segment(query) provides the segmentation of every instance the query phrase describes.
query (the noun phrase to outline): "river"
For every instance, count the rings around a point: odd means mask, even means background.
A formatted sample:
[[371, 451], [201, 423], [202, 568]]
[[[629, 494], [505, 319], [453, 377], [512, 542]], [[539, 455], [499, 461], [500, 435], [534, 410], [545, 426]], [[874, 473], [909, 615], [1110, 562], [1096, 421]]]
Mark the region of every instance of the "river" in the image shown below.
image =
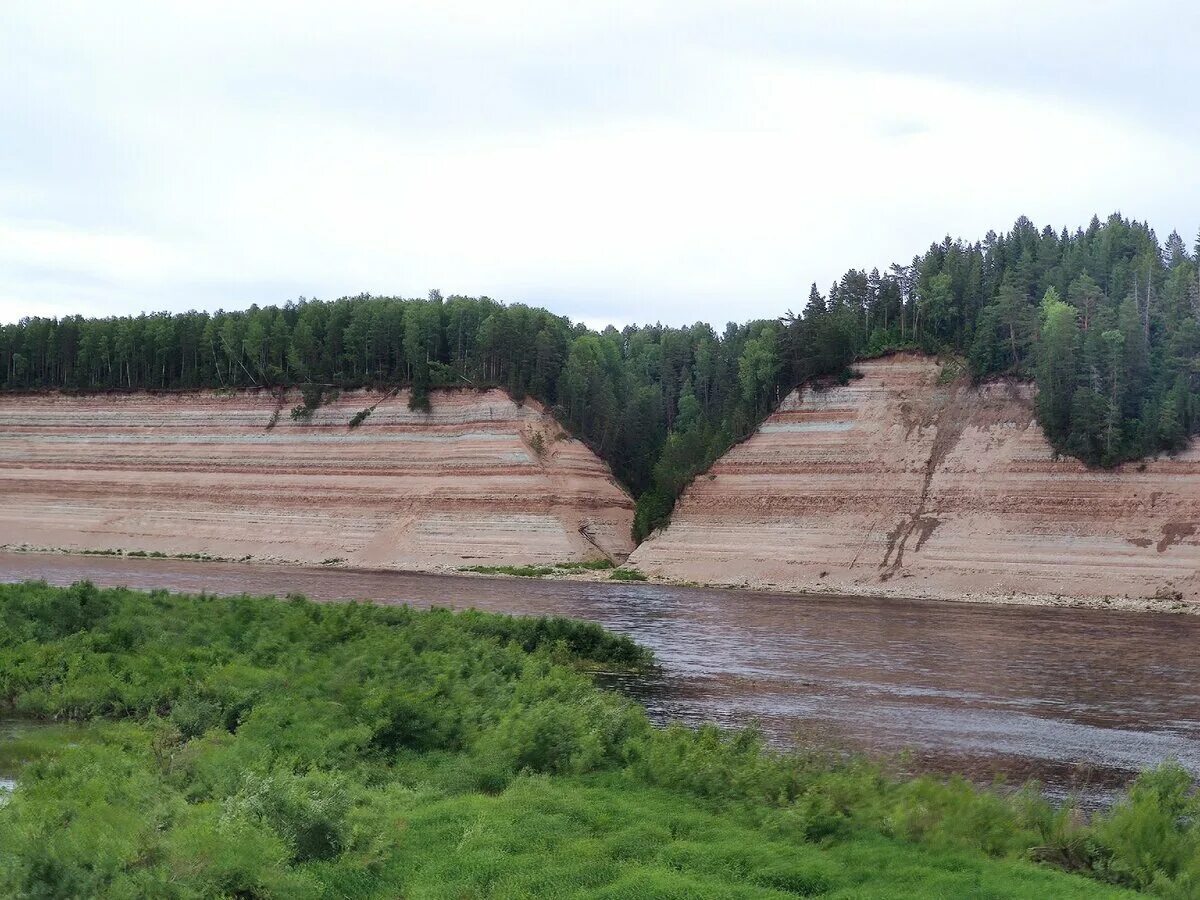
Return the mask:
[[302, 594], [318, 600], [368, 599], [375, 602], [476, 608], [517, 614], [560, 615], [595, 621], [654, 650], [663, 670], [660, 676], [609, 680], [644, 703], [656, 721], [712, 722], [733, 727], [757, 721], [773, 744], [819, 749], [849, 748], [893, 758], [903, 770], [960, 771], [978, 781], [1040, 779], [1053, 797], [1077, 792], [1088, 805], [1102, 803], [1137, 771], [1171, 757], [1200, 775], [1200, 617], [839, 597], [805, 597], [645, 584], [489, 578], [171, 560], [0, 553], [0, 581], [42, 579], [58, 585], [88, 578], [99, 585], [209, 593]]

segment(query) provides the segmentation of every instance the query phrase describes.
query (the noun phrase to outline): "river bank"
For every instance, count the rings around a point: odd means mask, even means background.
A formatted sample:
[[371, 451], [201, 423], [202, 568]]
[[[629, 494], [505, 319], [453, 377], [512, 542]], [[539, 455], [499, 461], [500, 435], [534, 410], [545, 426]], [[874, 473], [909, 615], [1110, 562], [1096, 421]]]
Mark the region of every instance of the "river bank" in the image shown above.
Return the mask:
[[[706, 589], [799, 597], [882, 598], [903, 601], [926, 601], [998, 606], [1033, 607], [1200, 616], [1200, 604], [1173, 597], [1081, 596], [1042, 594], [972, 592], [956, 593], [926, 589], [908, 589], [886, 583], [869, 586], [844, 585], [803, 589], [786, 583], [745, 579], [728, 581], [716, 580], [706, 582], [686, 581], [641, 572], [634, 566], [623, 566], [618, 569], [571, 568], [568, 563], [548, 574], [533, 576], [515, 575], [500, 569], [513, 567], [487, 567], [488, 571], [476, 571], [477, 567], [441, 565], [367, 568], [348, 565], [342, 559], [331, 559], [319, 569], [365, 573], [456, 576], [526, 581], [535, 578], [557, 581], [594, 583], [627, 580], [613, 575], [613, 571], [632, 572], [640, 576], [632, 580], [670, 587]], [[210, 562], [292, 567], [309, 572], [315, 568], [301, 561], [271, 556], [225, 557], [199, 553], [171, 554], [153, 551], [80, 550], [60, 547], [52, 548], [5, 544], [0, 546], [0, 554], [37, 554], [94, 558]], [[526, 568], [555, 568], [530, 565]]]
[[[959, 778], [901, 778], [864, 759], [771, 751], [753, 732], [654, 727], [643, 706], [597, 686], [589, 674], [599, 667], [638, 672], [648, 661], [644, 648], [591, 624], [567, 620], [241, 596], [228, 598], [28, 584], [0, 586], [0, 682], [10, 685], [5, 705], [22, 714], [82, 722], [87, 737], [23, 770], [10, 802], [0, 812], [0, 892], [6, 896], [443, 896], [584, 897], [715, 896], [778, 900], [795, 895], [1057, 897], [1131, 896], [1118, 887], [1187, 886], [1192, 872], [1173, 864], [1173, 848], [1200, 846], [1194, 822], [1174, 812], [1192, 782], [1176, 765], [1142, 774], [1124, 802], [1089, 813], [1047, 802], [1032, 792], [972, 787]], [[1163, 825], [1147, 837], [1147, 818]]]
[[596, 622], [652, 649], [662, 666], [662, 674], [617, 685], [645, 705], [656, 722], [713, 723], [734, 727], [755, 722], [778, 747], [846, 748], [894, 758], [910, 771], [960, 771], [983, 783], [999, 776], [1015, 782], [1037, 777], [1055, 797], [1078, 792], [1101, 804], [1138, 771], [1171, 757], [1200, 774], [1200, 662], [1193, 651], [1200, 639], [1200, 618], [1139, 613], [894, 599], [791, 595], [579, 578], [497, 578], [476, 574], [422, 574], [248, 563], [0, 553], [0, 580], [43, 579], [59, 586], [86, 579], [99, 585], [213, 594], [302, 594], [319, 601], [366, 600], [387, 605], [444, 606], [538, 616], [557, 615]]

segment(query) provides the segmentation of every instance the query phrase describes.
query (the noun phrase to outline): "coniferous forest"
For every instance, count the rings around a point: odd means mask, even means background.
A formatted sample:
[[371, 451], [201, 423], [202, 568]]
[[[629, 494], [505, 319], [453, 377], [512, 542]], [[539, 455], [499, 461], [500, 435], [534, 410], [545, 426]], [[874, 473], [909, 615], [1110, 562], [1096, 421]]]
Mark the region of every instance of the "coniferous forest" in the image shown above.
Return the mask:
[[310, 300], [231, 312], [160, 313], [108, 318], [29, 318], [0, 328], [0, 387], [9, 390], [149, 390], [297, 385], [411, 385], [414, 405], [425, 405], [430, 388], [502, 385], [517, 398], [536, 397], [597, 452], [638, 499], [637, 540], [666, 520], [681, 489], [735, 441], [747, 435], [793, 386], [815, 376], [847, 377], [854, 360], [903, 348], [962, 356], [977, 381], [1004, 375], [1037, 380], [1039, 420], [1057, 449], [1100, 467], [1183, 447], [1200, 426], [1200, 235], [1190, 250], [1177, 232], [1160, 242], [1151, 226], [1115, 214], [1073, 232], [1038, 227], [1022, 216], [1008, 232], [971, 243], [947, 238], [905, 264], [867, 271], [851, 269], [824, 294], [814, 284], [800, 313], [715, 329], [704, 322], [681, 328], [645, 324], [594, 331], [543, 309], [434, 292], [420, 300], [362, 295], [329, 302]]

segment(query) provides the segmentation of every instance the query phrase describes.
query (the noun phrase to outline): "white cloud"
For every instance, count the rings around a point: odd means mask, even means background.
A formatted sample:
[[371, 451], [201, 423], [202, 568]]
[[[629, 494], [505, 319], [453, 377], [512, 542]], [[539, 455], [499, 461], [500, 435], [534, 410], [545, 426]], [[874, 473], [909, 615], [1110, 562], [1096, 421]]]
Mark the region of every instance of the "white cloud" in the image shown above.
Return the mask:
[[0, 171], [0, 320], [30, 313], [234, 306], [359, 292], [423, 294], [429, 287], [541, 304], [588, 321], [724, 321], [777, 314], [848, 268], [904, 260], [947, 232], [973, 239], [1026, 213], [1037, 222], [1073, 227], [1119, 207], [1166, 230], [1193, 230], [1200, 151], [1191, 118], [1175, 109], [1175, 83], [1200, 71], [1154, 32], [1165, 80], [1140, 104], [1089, 87], [1111, 79], [1111, 50], [1140, 35], [1148, 9], [1122, 14], [1115, 4], [1067, 3], [1012, 16], [976, 4], [856, 2], [829, 6], [612, 4], [166, 5], [25, 6], [0, 53], [0, 141], [12, 151]]

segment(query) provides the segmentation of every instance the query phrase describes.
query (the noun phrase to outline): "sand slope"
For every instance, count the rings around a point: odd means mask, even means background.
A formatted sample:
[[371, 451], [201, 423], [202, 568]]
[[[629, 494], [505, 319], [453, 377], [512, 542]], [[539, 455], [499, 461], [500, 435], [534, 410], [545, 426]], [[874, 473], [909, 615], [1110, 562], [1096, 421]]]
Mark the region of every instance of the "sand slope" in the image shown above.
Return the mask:
[[1174, 596], [1200, 603], [1200, 449], [1111, 471], [1090, 471], [1074, 459], [1056, 459], [1034, 419], [1031, 387], [1011, 384], [941, 384], [937, 362], [913, 353], [857, 364], [863, 377], [843, 387], [794, 391], [754, 436], [728, 453], [682, 497], [669, 527], [640, 546], [630, 561], [650, 574], [716, 584], [939, 597], [1059, 594], [1077, 598]]
[[[424, 569], [467, 564], [517, 564], [598, 558], [602, 552], [621, 560], [631, 549], [632, 501], [589, 448], [570, 438], [534, 401], [518, 406], [503, 391], [435, 391], [430, 414], [408, 411], [408, 395], [351, 391], [317, 410], [309, 424], [292, 422], [288, 411], [301, 400], [294, 392], [281, 397], [266, 390], [223, 395], [214, 392], [93, 396], [0, 396], [0, 544], [51, 548], [135, 550], [264, 558], [306, 563], [337, 559], [354, 566]], [[355, 412], [376, 406], [359, 428], [347, 427]], [[539, 433], [545, 450], [534, 451]]]

